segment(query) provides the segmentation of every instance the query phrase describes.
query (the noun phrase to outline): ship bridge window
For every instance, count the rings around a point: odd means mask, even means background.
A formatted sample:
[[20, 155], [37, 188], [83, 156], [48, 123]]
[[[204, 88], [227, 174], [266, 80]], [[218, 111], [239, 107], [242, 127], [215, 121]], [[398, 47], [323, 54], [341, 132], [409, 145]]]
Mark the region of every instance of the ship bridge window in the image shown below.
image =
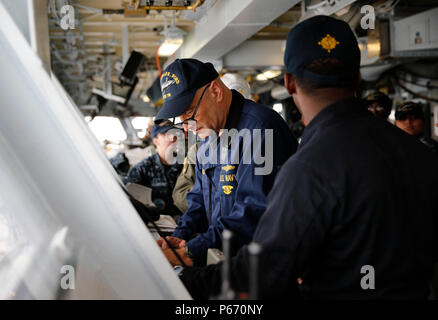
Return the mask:
[[138, 138], [142, 138], [145, 136], [146, 132], [146, 130], [148, 127], [153, 125], [153, 118], [151, 117], [132, 117], [131, 120], [132, 126], [136, 129]]
[[115, 117], [98, 116], [91, 120], [88, 124], [91, 130], [99, 141], [102, 143], [105, 141], [107, 141], [115, 143], [119, 143], [127, 139], [127, 135], [119, 119]]

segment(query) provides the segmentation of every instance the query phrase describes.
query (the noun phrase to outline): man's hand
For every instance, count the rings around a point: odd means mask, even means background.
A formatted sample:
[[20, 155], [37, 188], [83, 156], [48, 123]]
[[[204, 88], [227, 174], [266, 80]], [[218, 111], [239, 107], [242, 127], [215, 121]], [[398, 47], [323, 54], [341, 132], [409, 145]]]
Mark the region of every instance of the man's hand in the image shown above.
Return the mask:
[[[185, 248], [186, 244], [186, 241], [182, 239], [174, 237], [168, 236], [166, 238], [172, 246], [174, 248]], [[163, 238], [159, 238], [156, 242], [160, 247], [162, 249], [168, 249], [169, 247], [167, 243]]]
[[[171, 264], [172, 266], [181, 265], [180, 261], [175, 255], [170, 248], [167, 248], [163, 249], [162, 247], [162, 252], [163, 252], [167, 259]], [[189, 258], [186, 254], [186, 248], [184, 247], [182, 248], [175, 249], [175, 250], [182, 259], [187, 266], [193, 266], [193, 260]]]

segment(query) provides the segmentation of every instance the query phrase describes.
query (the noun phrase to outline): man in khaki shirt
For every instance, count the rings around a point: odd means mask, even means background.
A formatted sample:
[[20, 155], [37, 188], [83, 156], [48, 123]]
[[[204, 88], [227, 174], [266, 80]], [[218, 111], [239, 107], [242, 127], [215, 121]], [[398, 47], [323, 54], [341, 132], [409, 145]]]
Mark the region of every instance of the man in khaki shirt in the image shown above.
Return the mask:
[[196, 153], [197, 149], [199, 146], [199, 141], [197, 144], [192, 146], [189, 150], [187, 155], [185, 159], [182, 171], [177, 180], [174, 188], [172, 197], [174, 201], [175, 206], [184, 214], [188, 207], [186, 200], [186, 196], [188, 192], [192, 190], [196, 177], [195, 173]]

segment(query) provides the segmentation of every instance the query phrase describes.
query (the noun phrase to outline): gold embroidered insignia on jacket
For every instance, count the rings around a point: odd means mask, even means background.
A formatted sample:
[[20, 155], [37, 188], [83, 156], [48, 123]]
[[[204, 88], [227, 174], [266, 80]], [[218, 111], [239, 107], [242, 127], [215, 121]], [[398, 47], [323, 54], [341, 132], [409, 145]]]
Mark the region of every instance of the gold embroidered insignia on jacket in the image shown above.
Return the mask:
[[232, 193], [232, 189], [235, 187], [229, 185], [226, 185], [222, 186], [224, 194], [228, 195]]
[[222, 170], [227, 171], [229, 171], [235, 169], [235, 166], [229, 165], [225, 165], [227, 166], [223, 166], [222, 169]]

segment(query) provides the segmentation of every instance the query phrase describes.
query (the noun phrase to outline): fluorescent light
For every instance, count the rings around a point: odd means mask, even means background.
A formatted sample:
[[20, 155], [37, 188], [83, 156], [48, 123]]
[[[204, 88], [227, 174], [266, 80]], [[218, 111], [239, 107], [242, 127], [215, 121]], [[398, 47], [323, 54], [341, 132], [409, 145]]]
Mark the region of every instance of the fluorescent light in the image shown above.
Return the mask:
[[380, 54], [381, 47], [380, 46], [380, 42], [378, 41], [371, 41], [367, 43], [367, 46], [368, 58], [378, 57]]
[[172, 11], [172, 17], [171, 26], [168, 28], [167, 19], [165, 15], [164, 16], [165, 23], [164, 24], [164, 30], [160, 33], [164, 36], [164, 40], [161, 44], [158, 51], [158, 55], [166, 57], [170, 56], [176, 52], [179, 49], [183, 43], [186, 32], [175, 25], [175, 11]]
[[280, 75], [283, 72], [280, 70], [267, 70], [261, 73], [256, 76], [256, 80], [261, 81], [265, 81], [276, 77]]
[[158, 55], [166, 57], [170, 56], [178, 50], [181, 46], [183, 42], [183, 38], [166, 38], [160, 46], [160, 47], [158, 51]]

